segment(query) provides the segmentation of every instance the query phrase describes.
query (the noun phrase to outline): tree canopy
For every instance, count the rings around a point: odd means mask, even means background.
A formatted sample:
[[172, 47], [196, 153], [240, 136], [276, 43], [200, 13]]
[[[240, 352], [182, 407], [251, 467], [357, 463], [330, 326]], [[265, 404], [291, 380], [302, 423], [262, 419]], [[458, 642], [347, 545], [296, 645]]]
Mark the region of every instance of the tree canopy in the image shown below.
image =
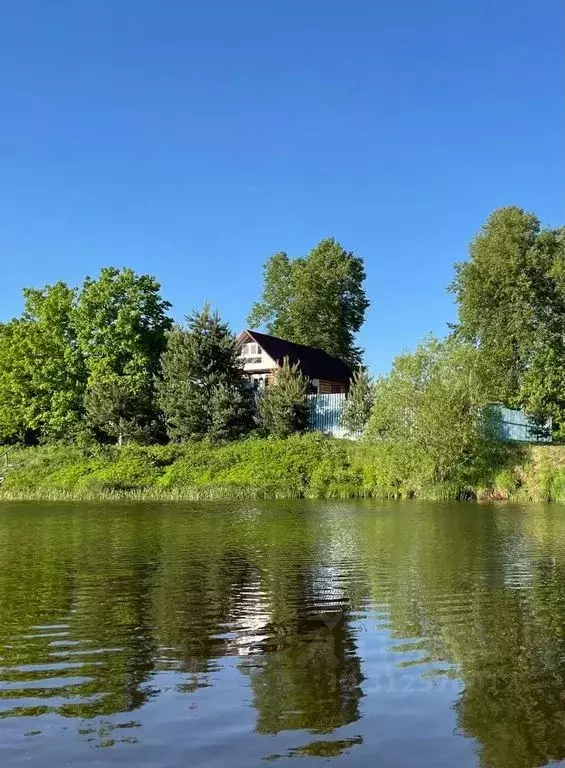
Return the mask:
[[160, 297], [158, 281], [148, 275], [138, 275], [130, 269], [103, 268], [97, 279], [87, 278], [80, 290], [76, 290], [61, 282], [39, 289], [24, 289], [24, 309], [22, 315], [0, 326], [0, 441], [18, 440], [29, 443], [74, 440], [91, 426], [102, 436], [113, 438], [136, 437], [149, 428], [154, 431], [158, 417], [154, 402], [154, 383], [165, 342], [165, 333], [171, 322], [166, 313], [170, 305]]
[[404, 447], [411, 463], [411, 472], [418, 475], [422, 483], [465, 482], [476, 482], [483, 472], [496, 468], [494, 435], [483, 407], [485, 400], [485, 393], [477, 352], [472, 345], [454, 340], [441, 342], [431, 336], [412, 353], [399, 356], [394, 360], [391, 373], [376, 380], [374, 388], [374, 405], [364, 438], [370, 441], [385, 441]]
[[482, 374], [490, 399], [534, 413], [546, 413], [565, 426], [565, 359], [563, 355], [565, 334], [565, 238], [563, 229], [542, 229], [539, 220], [532, 214], [515, 207], [495, 210], [470, 244], [470, 260], [456, 265], [455, 277], [451, 287], [458, 303], [458, 323], [455, 330], [457, 335], [475, 344], [479, 352]]
[[186, 327], [176, 325], [168, 335], [168, 346], [162, 357], [162, 377], [159, 384], [159, 403], [165, 417], [168, 435], [175, 441], [207, 438], [212, 440], [231, 439], [238, 437], [253, 427], [251, 393], [244, 381], [238, 355], [236, 339], [226, 324], [222, 322], [217, 312], [212, 312], [208, 304], [199, 312], [195, 312], [186, 318]]
[[321, 241], [306, 256], [290, 260], [285, 252], [275, 253], [265, 264], [262, 298], [253, 306], [248, 322], [251, 327], [264, 327], [269, 333], [294, 342], [318, 347], [356, 367], [361, 363], [362, 351], [355, 343], [356, 335], [362, 326], [369, 303], [363, 285], [365, 278], [364, 264], [362, 259], [347, 251], [332, 237]]
[[72, 439], [79, 431], [84, 410], [82, 400], [84, 394], [86, 375], [83, 358], [77, 347], [76, 332], [73, 320], [76, 292], [62, 282], [40, 289], [24, 289], [24, 310], [21, 317], [0, 326], [0, 440], [19, 439], [35, 440], [40, 438], [49, 440]]
[[99, 431], [119, 440], [145, 435], [148, 439], [155, 436], [159, 429], [154, 390], [161, 356], [165, 348], [167, 331], [172, 324], [167, 312], [171, 305], [160, 296], [160, 285], [151, 275], [137, 275], [132, 269], [102, 268], [98, 279], [87, 277], [78, 297], [74, 320], [79, 348], [83, 356], [87, 372], [87, 414], [90, 424]]

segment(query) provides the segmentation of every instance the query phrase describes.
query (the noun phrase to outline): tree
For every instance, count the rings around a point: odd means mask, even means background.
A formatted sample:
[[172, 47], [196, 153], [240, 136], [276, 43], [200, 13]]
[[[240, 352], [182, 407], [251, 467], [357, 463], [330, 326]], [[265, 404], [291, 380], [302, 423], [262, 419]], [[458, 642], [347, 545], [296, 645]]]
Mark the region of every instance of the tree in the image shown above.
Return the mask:
[[186, 318], [187, 327], [175, 326], [168, 335], [167, 347], [162, 357], [159, 391], [159, 404], [165, 416], [167, 431], [172, 440], [178, 441], [208, 438], [212, 440], [235, 439], [251, 429], [253, 425], [252, 394], [243, 376], [238, 354], [237, 343], [227, 324], [222, 322], [217, 312], [212, 312], [208, 304], [201, 311], [193, 313]]
[[298, 363], [290, 365], [288, 358], [285, 358], [282, 366], [277, 372], [273, 382], [259, 398], [259, 423], [264, 432], [275, 437], [287, 437], [292, 433], [305, 431], [307, 427], [309, 414], [307, 396], [310, 382], [302, 375]]
[[102, 268], [98, 279], [86, 278], [79, 296], [74, 317], [78, 346], [84, 357], [87, 373], [87, 413], [89, 423], [104, 434], [121, 440], [144, 434], [146, 439], [154, 437], [159, 421], [155, 398], [155, 380], [159, 371], [160, 357], [165, 347], [166, 333], [172, 323], [167, 314], [170, 304], [161, 297], [159, 283], [149, 275], [137, 275], [132, 269]]
[[25, 442], [73, 440], [82, 429], [83, 403], [86, 375], [83, 358], [78, 348], [73, 320], [76, 292], [62, 282], [40, 289], [24, 289], [24, 311], [21, 317], [0, 327], [0, 441], [19, 439]]
[[371, 377], [365, 368], [359, 368], [353, 374], [347, 399], [344, 405], [343, 416], [343, 422], [345, 427], [349, 433], [361, 433], [364, 429], [369, 419], [373, 403], [373, 382]]
[[362, 352], [355, 344], [355, 338], [363, 323], [366, 309], [369, 305], [363, 285], [365, 274], [363, 260], [346, 250], [333, 238], [323, 240], [304, 257], [290, 260], [285, 253], [276, 253], [266, 263], [264, 269], [264, 286], [261, 300], [254, 304], [247, 322], [253, 327], [265, 327], [267, 332], [294, 342], [318, 347], [354, 366], [360, 365]]
[[515, 207], [495, 210], [471, 244], [469, 261], [457, 264], [455, 278], [451, 286], [458, 304], [458, 323], [455, 330], [458, 336], [477, 345], [483, 378], [488, 387], [489, 398], [535, 414], [541, 407], [558, 422], [565, 424], [565, 403], [560, 382], [565, 381], [565, 362], [562, 352], [565, 327], [565, 241], [562, 230], [541, 230], [540, 222], [535, 216]]
[[450, 482], [477, 483], [496, 468], [499, 453], [502, 449], [496, 441], [495, 425], [490, 424], [484, 406], [486, 401], [477, 351], [472, 345], [453, 340], [443, 342], [431, 337], [413, 353], [399, 356], [394, 360], [391, 372], [377, 380], [374, 389], [374, 403], [365, 438], [371, 441], [384, 440], [405, 448], [422, 483]]
[[148, 381], [145, 391], [136, 379], [126, 376], [114, 376], [104, 380], [93, 380], [86, 391], [85, 398], [85, 409], [89, 424], [99, 432], [115, 439], [120, 446], [126, 441], [134, 441], [143, 443], [158, 440], [162, 431], [158, 414], [156, 414], [153, 401], [153, 388]]

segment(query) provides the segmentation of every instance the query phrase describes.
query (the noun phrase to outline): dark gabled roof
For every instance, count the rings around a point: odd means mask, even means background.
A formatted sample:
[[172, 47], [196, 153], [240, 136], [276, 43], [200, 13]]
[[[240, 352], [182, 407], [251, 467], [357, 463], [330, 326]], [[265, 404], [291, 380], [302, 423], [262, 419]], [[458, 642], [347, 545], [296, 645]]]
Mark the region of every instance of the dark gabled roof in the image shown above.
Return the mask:
[[340, 359], [332, 356], [321, 349], [292, 342], [273, 336], [250, 330], [246, 330], [240, 337], [247, 333], [263, 350], [281, 366], [286, 356], [291, 364], [299, 363], [303, 375], [310, 379], [322, 379], [331, 381], [348, 383], [352, 376], [352, 369]]

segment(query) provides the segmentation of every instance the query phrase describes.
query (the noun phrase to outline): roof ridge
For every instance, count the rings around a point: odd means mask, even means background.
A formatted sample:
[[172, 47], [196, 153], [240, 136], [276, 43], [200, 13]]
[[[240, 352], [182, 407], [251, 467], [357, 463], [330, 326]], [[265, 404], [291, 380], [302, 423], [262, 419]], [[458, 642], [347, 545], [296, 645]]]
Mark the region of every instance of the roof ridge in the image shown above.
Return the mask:
[[334, 359], [342, 361], [340, 360], [342, 359], [338, 357], [329, 353], [321, 347], [292, 341], [284, 338], [276, 336], [272, 334], [268, 334], [258, 331], [251, 330], [246, 328], [244, 332], [245, 332], [251, 335], [256, 334], [282, 342], [286, 344], [291, 344], [295, 346], [303, 347], [307, 349], [317, 350]]

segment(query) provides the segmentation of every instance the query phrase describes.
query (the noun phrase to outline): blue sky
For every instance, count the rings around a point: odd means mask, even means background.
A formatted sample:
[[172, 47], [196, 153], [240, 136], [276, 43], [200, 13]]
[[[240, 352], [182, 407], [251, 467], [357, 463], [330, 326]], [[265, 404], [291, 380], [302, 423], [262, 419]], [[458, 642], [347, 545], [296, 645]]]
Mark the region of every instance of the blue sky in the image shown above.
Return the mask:
[[361, 338], [372, 370], [385, 371], [395, 353], [414, 345], [428, 331], [443, 333], [455, 310], [445, 288], [452, 276], [452, 263], [465, 257], [468, 241], [494, 207], [515, 204], [534, 211], [549, 226], [563, 223], [564, 204], [563, 3], [559, 0], [405, 0], [401, 2], [313, 0], [212, 0], [198, 3], [187, 0], [0, 0], [0, 321], [21, 311], [20, 288], [63, 279], [74, 285], [104, 265], [128, 266], [157, 275], [178, 319], [208, 298], [237, 331], [261, 288], [261, 265], [274, 250], [299, 255], [330, 234], [366, 260], [371, 306]]

